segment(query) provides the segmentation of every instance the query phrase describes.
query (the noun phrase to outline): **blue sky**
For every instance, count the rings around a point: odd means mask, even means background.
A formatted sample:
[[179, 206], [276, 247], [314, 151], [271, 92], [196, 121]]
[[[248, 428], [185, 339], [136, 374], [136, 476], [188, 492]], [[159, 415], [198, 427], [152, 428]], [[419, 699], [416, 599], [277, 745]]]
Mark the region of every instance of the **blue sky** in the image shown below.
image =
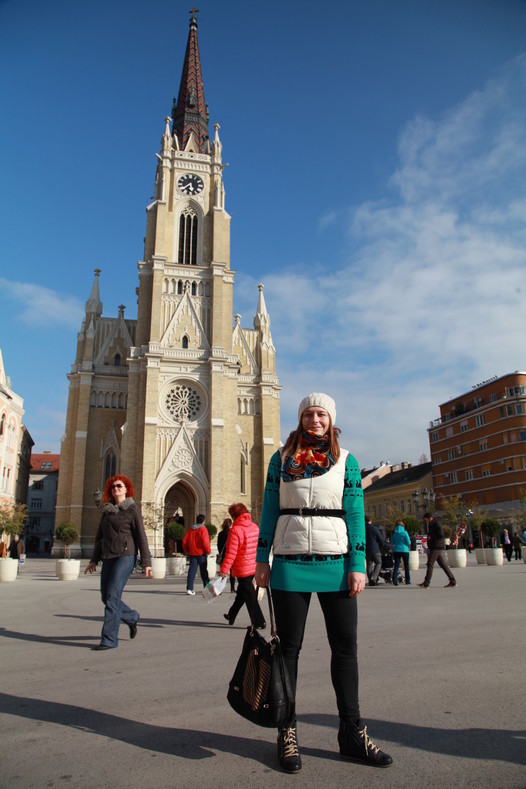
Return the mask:
[[[324, 390], [335, 396], [343, 444], [366, 466], [429, 456], [427, 427], [442, 403], [488, 377], [526, 368], [526, 6], [525, 0], [336, 0], [328, 6], [306, 0], [256, 2], [199, 2], [199, 44], [210, 122], [221, 125], [228, 211], [232, 215], [231, 266], [236, 270], [235, 307], [245, 326], [252, 326], [260, 282], [264, 283], [282, 391], [282, 436], [295, 426], [297, 402], [309, 391]], [[58, 451], [64, 429], [69, 370], [75, 356], [76, 340], [96, 267], [102, 269], [100, 285], [105, 316], [116, 315], [118, 304], [127, 304], [126, 317], [136, 317], [137, 260], [142, 259], [147, 205], [151, 198], [160, 137], [180, 81], [191, 3], [135, 0], [0, 0], [0, 241], [0, 349], [14, 390], [24, 398], [25, 422], [35, 441], [35, 451]]]

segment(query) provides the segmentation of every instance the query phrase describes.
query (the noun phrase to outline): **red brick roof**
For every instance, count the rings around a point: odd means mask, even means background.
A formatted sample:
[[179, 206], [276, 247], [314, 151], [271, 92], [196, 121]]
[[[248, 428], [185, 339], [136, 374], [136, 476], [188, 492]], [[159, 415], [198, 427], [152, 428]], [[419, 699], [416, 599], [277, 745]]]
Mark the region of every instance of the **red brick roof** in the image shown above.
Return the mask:
[[39, 454], [31, 453], [31, 459], [30, 466], [32, 472], [43, 471], [58, 471], [60, 463], [60, 454], [45, 453]]

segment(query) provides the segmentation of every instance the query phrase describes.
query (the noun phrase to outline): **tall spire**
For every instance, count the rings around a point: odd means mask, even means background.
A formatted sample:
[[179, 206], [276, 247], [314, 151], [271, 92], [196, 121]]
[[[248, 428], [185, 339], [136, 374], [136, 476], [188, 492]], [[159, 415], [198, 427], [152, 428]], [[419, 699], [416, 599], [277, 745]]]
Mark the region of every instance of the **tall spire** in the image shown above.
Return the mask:
[[98, 316], [102, 315], [102, 304], [99, 293], [99, 277], [101, 270], [97, 268], [93, 270], [95, 276], [90, 296], [85, 306], [86, 314], [94, 314]]
[[189, 33], [178, 97], [172, 109], [173, 127], [171, 132], [177, 136], [180, 149], [184, 151], [192, 135], [196, 152], [205, 152], [205, 147], [209, 137], [208, 128], [208, 109], [205, 103], [197, 34], [197, 21], [196, 14], [199, 10], [194, 7], [190, 12], [191, 16]]

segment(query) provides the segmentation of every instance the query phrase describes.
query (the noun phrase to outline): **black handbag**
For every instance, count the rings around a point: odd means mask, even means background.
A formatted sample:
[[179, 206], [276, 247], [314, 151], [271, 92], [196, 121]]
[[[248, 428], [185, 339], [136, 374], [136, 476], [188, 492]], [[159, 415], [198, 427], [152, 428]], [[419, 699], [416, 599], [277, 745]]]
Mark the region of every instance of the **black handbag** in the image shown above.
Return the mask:
[[271, 637], [268, 641], [258, 633], [253, 624], [247, 630], [242, 651], [228, 689], [227, 700], [235, 712], [257, 725], [265, 727], [280, 728], [287, 724], [293, 718], [295, 706], [290, 681], [284, 661], [280, 643], [276, 630], [270, 588], [267, 588], [271, 628]]

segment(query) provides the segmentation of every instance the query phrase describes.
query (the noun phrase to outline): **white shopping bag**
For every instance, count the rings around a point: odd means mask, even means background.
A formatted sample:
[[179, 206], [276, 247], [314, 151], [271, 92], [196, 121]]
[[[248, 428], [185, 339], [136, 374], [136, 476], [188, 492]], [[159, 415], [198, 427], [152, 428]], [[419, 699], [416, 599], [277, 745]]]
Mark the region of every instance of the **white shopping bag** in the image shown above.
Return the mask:
[[215, 579], [207, 584], [202, 593], [204, 598], [208, 602], [210, 602], [221, 594], [226, 586], [227, 578], [219, 576]]

